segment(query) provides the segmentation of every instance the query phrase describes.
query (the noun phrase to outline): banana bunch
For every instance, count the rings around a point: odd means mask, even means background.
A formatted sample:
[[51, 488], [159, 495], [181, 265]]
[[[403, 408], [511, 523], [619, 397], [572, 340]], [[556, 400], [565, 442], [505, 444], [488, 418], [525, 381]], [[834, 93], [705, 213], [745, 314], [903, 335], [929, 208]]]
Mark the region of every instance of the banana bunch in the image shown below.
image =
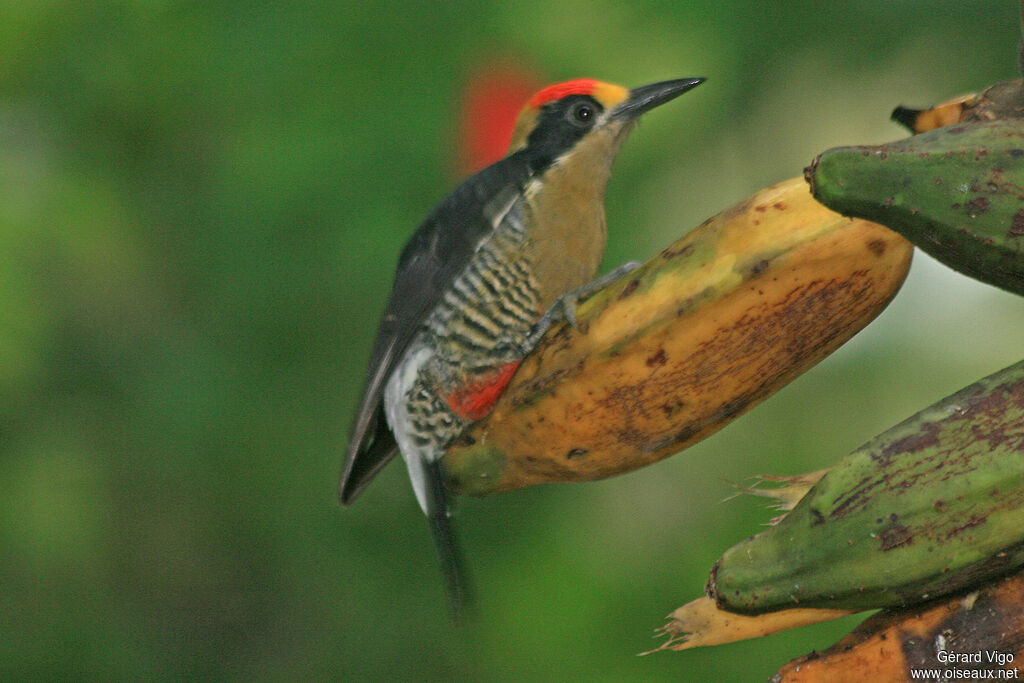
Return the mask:
[[[974, 278], [1018, 294], [1024, 294], [1024, 119], [960, 122], [881, 146], [842, 147], [823, 152], [806, 171], [814, 197], [840, 214], [876, 221], [888, 226], [943, 263]], [[915, 125], [929, 125], [915, 120]]]
[[892, 299], [907, 273], [913, 247], [896, 233], [873, 223], [841, 217], [813, 200], [803, 179], [796, 178], [766, 189], [703, 223], [633, 272], [578, 305], [578, 328], [556, 324], [521, 366], [489, 416], [469, 428], [448, 450], [443, 462], [450, 488], [462, 494], [483, 495], [540, 483], [591, 480], [633, 470], [677, 452], [716, 431], [829, 354], [873, 319]]
[[755, 614], [794, 607], [856, 610], [914, 603], [965, 588], [1024, 566], [1024, 360], [970, 386], [911, 417], [840, 460], [777, 525], [727, 550], [712, 570], [707, 593], [726, 611]]

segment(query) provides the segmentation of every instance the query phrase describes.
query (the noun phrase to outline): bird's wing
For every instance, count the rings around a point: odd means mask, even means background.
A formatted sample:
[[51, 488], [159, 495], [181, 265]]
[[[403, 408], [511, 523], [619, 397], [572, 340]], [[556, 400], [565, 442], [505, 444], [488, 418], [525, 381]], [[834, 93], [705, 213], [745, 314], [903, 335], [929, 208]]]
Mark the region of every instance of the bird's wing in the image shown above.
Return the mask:
[[465, 181], [443, 201], [415, 232], [401, 254], [392, 291], [374, 343], [362, 399], [352, 428], [339, 488], [339, 498], [344, 505], [350, 503], [397, 452], [397, 446], [383, 416], [382, 395], [386, 384], [414, 337], [442, 297], [484, 241], [489, 238], [520, 197], [528, 174], [527, 167], [516, 157], [508, 157]]

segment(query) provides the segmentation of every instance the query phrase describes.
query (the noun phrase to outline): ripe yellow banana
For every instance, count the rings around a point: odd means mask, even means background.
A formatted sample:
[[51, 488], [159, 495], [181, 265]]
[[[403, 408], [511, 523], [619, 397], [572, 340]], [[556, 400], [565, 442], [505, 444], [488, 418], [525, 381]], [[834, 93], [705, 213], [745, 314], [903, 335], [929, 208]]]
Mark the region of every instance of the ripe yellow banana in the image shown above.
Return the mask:
[[631, 274], [599, 291], [576, 309], [580, 333], [567, 325], [553, 326], [534, 352], [524, 361], [490, 416], [469, 428], [448, 451], [443, 460], [451, 488], [462, 494], [481, 495], [547, 482], [592, 480], [630, 471], [677, 452], [716, 431], [832, 352], [870, 321], [886, 306], [901, 285], [909, 266], [912, 248], [902, 237], [877, 224], [838, 216], [813, 200], [803, 180], [796, 178], [766, 189], [703, 223]]

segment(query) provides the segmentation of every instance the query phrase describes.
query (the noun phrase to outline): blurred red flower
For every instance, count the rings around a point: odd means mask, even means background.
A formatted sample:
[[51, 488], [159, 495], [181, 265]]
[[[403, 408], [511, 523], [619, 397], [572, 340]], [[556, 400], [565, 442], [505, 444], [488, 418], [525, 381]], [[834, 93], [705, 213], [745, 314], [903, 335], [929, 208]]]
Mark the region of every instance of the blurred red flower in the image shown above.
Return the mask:
[[505, 156], [514, 128], [517, 115], [529, 98], [540, 86], [539, 80], [531, 70], [516, 62], [510, 60], [491, 61], [483, 68], [472, 73], [463, 88], [457, 140], [459, 174], [466, 175], [473, 173], [499, 160]]

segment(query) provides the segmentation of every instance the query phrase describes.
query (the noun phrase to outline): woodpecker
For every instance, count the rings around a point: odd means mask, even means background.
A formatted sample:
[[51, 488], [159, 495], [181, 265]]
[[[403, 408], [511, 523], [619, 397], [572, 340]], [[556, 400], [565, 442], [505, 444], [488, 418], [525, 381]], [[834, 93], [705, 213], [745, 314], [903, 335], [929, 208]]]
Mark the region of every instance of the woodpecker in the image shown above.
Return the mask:
[[507, 157], [466, 180], [436, 207], [411, 237], [401, 253], [392, 290], [372, 350], [363, 396], [354, 422], [339, 486], [341, 504], [349, 505], [397, 451], [404, 457], [416, 498], [429, 520], [454, 610], [470, 601], [461, 556], [452, 531], [440, 457], [467, 425], [486, 416], [520, 363], [552, 320], [562, 317], [574, 322], [574, 298], [594, 279], [607, 243], [603, 196], [613, 161], [625, 137], [641, 114], [701, 84], [703, 77], [660, 82], [633, 89], [585, 78], [543, 88], [533, 96], [519, 115]]

